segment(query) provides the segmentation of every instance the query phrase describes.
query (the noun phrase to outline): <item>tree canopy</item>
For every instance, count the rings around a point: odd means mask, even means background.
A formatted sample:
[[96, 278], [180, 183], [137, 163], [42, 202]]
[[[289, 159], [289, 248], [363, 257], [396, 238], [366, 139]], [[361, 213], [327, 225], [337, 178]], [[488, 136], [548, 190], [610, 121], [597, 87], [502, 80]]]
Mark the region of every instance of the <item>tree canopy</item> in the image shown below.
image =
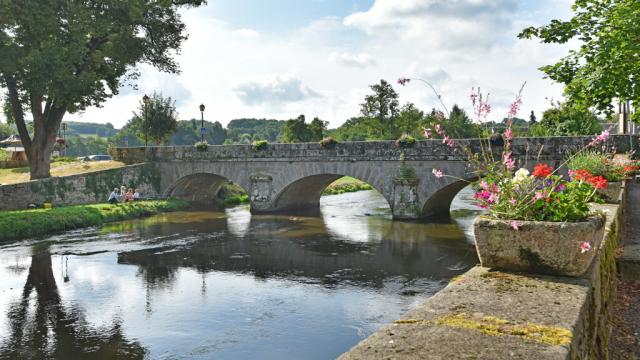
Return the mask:
[[568, 21], [553, 20], [547, 25], [539, 27], [528, 27], [519, 34], [520, 38], [538, 38], [545, 43], [565, 43], [574, 38], [581, 42], [579, 49], [569, 51], [569, 54], [554, 64], [545, 66], [540, 69], [550, 78], [565, 85], [565, 92], [571, 102], [584, 109], [591, 107], [609, 113], [613, 110], [613, 102], [616, 98], [622, 102], [629, 101], [640, 102], [640, 87], [637, 86], [640, 72], [640, 2], [636, 0], [576, 0], [573, 6], [574, 16]]
[[[142, 63], [150, 64], [160, 70], [173, 73], [178, 71], [178, 66], [171, 56], [180, 50], [181, 43], [186, 39], [185, 26], [178, 11], [183, 6], [200, 6], [204, 0], [182, 0], [162, 1], [140, 0], [121, 1], [117, 0], [2, 0], [0, 4], [0, 86], [6, 89], [13, 116], [30, 162], [32, 179], [50, 177], [50, 156], [62, 119], [67, 112], [75, 112], [83, 110], [90, 106], [99, 106], [118, 91], [123, 82], [137, 79], [136, 66]], [[30, 110], [34, 128], [33, 134], [29, 133], [26, 124], [25, 108]]]
[[177, 114], [175, 106], [175, 102], [171, 97], [165, 98], [160, 94], [154, 93], [149, 99], [147, 105], [141, 100], [139, 104], [138, 110], [128, 124], [128, 127], [135, 129], [137, 137], [147, 145], [147, 139], [152, 140], [155, 144], [159, 145], [172, 135], [177, 128]]

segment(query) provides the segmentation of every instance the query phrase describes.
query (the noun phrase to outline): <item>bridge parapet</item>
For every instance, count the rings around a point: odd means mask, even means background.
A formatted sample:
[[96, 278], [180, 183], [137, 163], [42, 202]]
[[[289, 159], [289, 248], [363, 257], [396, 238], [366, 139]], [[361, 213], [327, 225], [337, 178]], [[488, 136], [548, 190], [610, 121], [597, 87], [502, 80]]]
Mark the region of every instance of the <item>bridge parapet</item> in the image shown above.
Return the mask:
[[[464, 155], [458, 152], [453, 152], [439, 140], [416, 141], [415, 146], [402, 148], [397, 146], [394, 141], [345, 142], [326, 148], [317, 143], [271, 144], [262, 149], [256, 149], [251, 145], [212, 145], [205, 151], [201, 151], [192, 146], [131, 147], [113, 149], [112, 154], [115, 159], [129, 164], [145, 162], [196, 161], [234, 161], [241, 160], [264, 161], [311, 161], [320, 159], [324, 161], [370, 161], [397, 160], [403, 151], [407, 160], [452, 161], [465, 161]], [[540, 155], [541, 160], [555, 160], [591, 142], [592, 137], [533, 137], [531, 138], [517, 138], [513, 140], [512, 149], [513, 155], [523, 159], [534, 160]], [[636, 147], [638, 143], [638, 135], [611, 135], [608, 144], [615, 147], [621, 152], [625, 152]], [[475, 139], [457, 140], [475, 152], [479, 152], [489, 143], [485, 140]], [[500, 142], [493, 142], [490, 147], [498, 156], [502, 149]]]

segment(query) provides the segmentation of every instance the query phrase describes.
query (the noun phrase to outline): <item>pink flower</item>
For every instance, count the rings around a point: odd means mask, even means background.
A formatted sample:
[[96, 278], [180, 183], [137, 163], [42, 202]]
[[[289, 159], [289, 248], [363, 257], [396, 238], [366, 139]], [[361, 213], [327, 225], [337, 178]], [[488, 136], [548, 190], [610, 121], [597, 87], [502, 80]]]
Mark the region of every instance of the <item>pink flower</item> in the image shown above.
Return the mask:
[[604, 130], [601, 134], [597, 135], [589, 144], [588, 146], [595, 146], [600, 143], [604, 142], [609, 138], [609, 134], [610, 135], [608, 130]]
[[512, 221], [511, 220], [510, 225], [514, 230], [519, 230], [519, 228], [520, 224], [516, 221]]
[[397, 80], [397, 83], [403, 86], [410, 82], [411, 80], [411, 79], [403, 77], [402, 77]]
[[580, 250], [582, 254], [583, 254], [590, 251], [592, 249], [591, 245], [587, 242], [581, 242], [580, 246]]
[[513, 132], [511, 128], [508, 128], [504, 133], [503, 135], [505, 140], [508, 141], [512, 140], [513, 136]]
[[432, 171], [433, 175], [437, 177], [438, 178], [442, 178], [444, 175], [442, 171], [434, 168]]
[[517, 202], [514, 198], [511, 198], [509, 201], [512, 206], [515, 206]]
[[536, 192], [534, 196], [535, 196], [535, 201], [542, 199], [544, 199], [544, 195], [540, 192]]
[[427, 139], [431, 139], [433, 135], [432, 133], [432, 129], [429, 128], [425, 128], [424, 131], [424, 135]]
[[506, 152], [503, 156], [503, 163], [507, 169], [507, 170], [511, 170], [515, 168], [515, 161], [511, 156], [511, 152]]

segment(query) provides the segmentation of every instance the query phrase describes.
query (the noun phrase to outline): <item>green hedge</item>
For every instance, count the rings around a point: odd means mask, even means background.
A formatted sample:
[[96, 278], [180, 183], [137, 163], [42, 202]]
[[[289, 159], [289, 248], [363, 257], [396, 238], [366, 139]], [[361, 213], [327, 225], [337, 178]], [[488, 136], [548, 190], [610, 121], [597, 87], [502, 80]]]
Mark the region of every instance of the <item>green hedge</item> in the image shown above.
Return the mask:
[[0, 212], [0, 242], [22, 239], [46, 235], [78, 228], [99, 225], [104, 223], [148, 216], [159, 213], [183, 210], [188, 207], [188, 202], [177, 200], [168, 200], [166, 201], [145, 201], [122, 204], [101, 204], [81, 205], [44, 209]]

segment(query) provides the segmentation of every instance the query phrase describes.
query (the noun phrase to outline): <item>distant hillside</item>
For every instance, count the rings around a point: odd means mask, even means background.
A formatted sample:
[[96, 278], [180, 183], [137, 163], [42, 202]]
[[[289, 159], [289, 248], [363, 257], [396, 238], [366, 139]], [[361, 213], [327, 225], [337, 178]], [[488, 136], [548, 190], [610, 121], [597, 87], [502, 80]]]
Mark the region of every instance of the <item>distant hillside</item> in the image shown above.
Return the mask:
[[232, 142], [236, 143], [241, 142], [250, 142], [253, 140], [266, 140], [270, 142], [276, 142], [286, 121], [278, 120], [256, 119], [236, 119], [231, 121], [230, 121], [227, 127], [227, 142]]
[[111, 123], [104, 124], [100, 124], [83, 122], [66, 122], [68, 127], [67, 130], [67, 134], [70, 135], [76, 134], [79, 135], [96, 135], [100, 137], [111, 137], [115, 135], [118, 131]]

